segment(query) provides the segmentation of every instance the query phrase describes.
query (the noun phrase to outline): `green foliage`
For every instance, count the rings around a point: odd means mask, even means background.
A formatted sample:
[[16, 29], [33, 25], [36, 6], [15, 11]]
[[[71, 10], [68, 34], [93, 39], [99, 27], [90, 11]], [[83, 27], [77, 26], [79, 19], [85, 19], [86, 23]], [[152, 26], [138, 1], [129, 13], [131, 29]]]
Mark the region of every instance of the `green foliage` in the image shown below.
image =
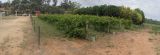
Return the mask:
[[[57, 6], [57, 4], [59, 0], [13, 0], [11, 4], [8, 4], [10, 5], [6, 7], [10, 7], [13, 14], [17, 13], [14, 11], [18, 11], [19, 14], [28, 13], [26, 14], [32, 13], [33, 14], [36, 12], [34, 11], [39, 11], [43, 13], [44, 15], [44, 13], [47, 14], [47, 13], [52, 14], [56, 14], [54, 13], [59, 14], [65, 13], [65, 11], [67, 11], [71, 12], [76, 9], [80, 7], [80, 4], [76, 2], [74, 2], [67, 0], [63, 0], [66, 1], [59, 4], [61, 5]], [[52, 6], [51, 4], [52, 2]]]
[[77, 14], [88, 14], [92, 15], [105, 16], [111, 16], [116, 17], [120, 15], [119, 11], [120, 13], [120, 8], [116, 6], [112, 5], [106, 6], [108, 5], [103, 5], [99, 6], [96, 6], [84, 8], [79, 9], [74, 12]]
[[131, 17], [134, 24], [135, 24], [139, 25], [144, 23], [145, 21], [145, 16], [143, 11], [138, 8], [132, 11], [132, 15], [131, 16], [133, 17]]
[[145, 19], [145, 24], [146, 26], [151, 28], [152, 29], [151, 33], [160, 34], [160, 21], [155, 20], [151, 19]]
[[54, 15], [43, 15], [39, 16], [40, 19], [45, 21], [53, 25], [56, 25], [58, 30], [62, 31], [63, 32], [71, 37], [81, 38], [85, 38], [87, 35], [89, 29], [92, 30], [94, 30], [98, 32], [111, 32], [115, 30], [126, 29], [132, 28], [131, 27], [131, 23], [132, 25], [131, 21], [122, 19], [121, 18], [109, 17], [105, 16], [107, 17], [102, 17], [87, 15], [71, 15], [67, 14], [61, 15], [56, 14]]
[[[52, 0], [53, 4], [51, 5], [56, 6], [57, 5], [58, 1], [59, 0]], [[49, 3], [50, 3], [50, 2], [49, 1]]]
[[135, 11], [141, 14], [142, 18], [142, 22], [140, 24], [144, 23], [145, 21], [145, 16], [143, 11], [138, 8], [136, 9], [135, 10]]
[[120, 7], [120, 15], [118, 15], [122, 18], [128, 19], [131, 20], [132, 19], [132, 15], [135, 13], [128, 7], [122, 7], [124, 6]]
[[156, 33], [160, 33], [160, 26], [159, 25], [155, 26], [157, 25], [153, 26], [152, 25], [152, 30]]
[[155, 23], [145, 23], [145, 27], [146, 26], [152, 29], [151, 33], [160, 34], [160, 22], [159, 24]]
[[141, 24], [143, 19], [143, 18], [140, 13], [136, 12], [132, 15], [132, 20], [134, 24]]
[[142, 24], [144, 21], [145, 17], [143, 11], [142, 11], [139, 9], [137, 9], [133, 10], [128, 7], [121, 6], [107, 5], [103, 5], [99, 6], [96, 6], [83, 8], [75, 10], [75, 14], [81, 14], [79, 15], [84, 14], [92, 15], [103, 16], [118, 17], [128, 20], [133, 20], [133, 23], [136, 24]]
[[47, 14], [45, 13], [50, 14], [64, 14], [65, 10], [64, 12], [64, 9], [57, 7], [53, 6], [43, 5], [40, 11], [42, 12], [40, 13]]
[[160, 21], [149, 19], [145, 19], [145, 23], [153, 24], [160, 25]]
[[63, 0], [65, 1], [61, 3], [60, 6], [60, 7], [65, 9], [66, 10], [73, 10], [80, 7], [80, 4], [76, 2], [74, 2], [67, 0]]

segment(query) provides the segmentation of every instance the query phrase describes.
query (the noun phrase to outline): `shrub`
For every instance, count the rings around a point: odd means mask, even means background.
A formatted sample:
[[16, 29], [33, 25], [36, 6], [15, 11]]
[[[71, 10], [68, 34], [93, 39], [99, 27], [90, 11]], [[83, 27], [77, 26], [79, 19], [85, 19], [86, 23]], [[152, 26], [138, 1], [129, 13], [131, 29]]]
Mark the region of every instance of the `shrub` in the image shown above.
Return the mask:
[[143, 16], [142, 18], [141, 14], [135, 12], [132, 17], [132, 20], [134, 24], [141, 24], [142, 20], [143, 22]]
[[69, 35], [71, 37], [84, 38], [89, 34], [86, 32], [90, 32], [86, 29], [94, 30], [100, 32], [112, 32], [112, 30], [119, 30], [123, 28], [128, 28], [126, 29], [130, 28], [130, 27], [132, 23], [128, 20], [120, 19], [122, 18], [108, 17], [109, 16], [102, 17], [87, 15], [72, 15], [68, 14], [60, 15], [57, 14], [53, 15], [43, 15], [39, 16], [40, 19], [45, 21], [53, 25], [56, 25], [58, 30], [62, 31], [65, 34]]
[[[75, 14], [78, 14], [83, 15], [81, 14], [87, 15], [85, 14], [92, 15], [103, 16], [118, 17], [128, 20], [133, 20], [133, 22], [135, 24], [137, 24], [138, 21], [138, 24], [143, 24], [143, 23], [145, 19], [145, 18], [144, 14], [142, 10], [138, 9], [133, 10], [128, 7], [121, 6], [109, 5], [102, 5], [100, 6], [96, 6], [84, 8], [82, 8], [75, 10]], [[134, 18], [132, 17], [134, 16]], [[136, 19], [134, 20], [132, 19]]]

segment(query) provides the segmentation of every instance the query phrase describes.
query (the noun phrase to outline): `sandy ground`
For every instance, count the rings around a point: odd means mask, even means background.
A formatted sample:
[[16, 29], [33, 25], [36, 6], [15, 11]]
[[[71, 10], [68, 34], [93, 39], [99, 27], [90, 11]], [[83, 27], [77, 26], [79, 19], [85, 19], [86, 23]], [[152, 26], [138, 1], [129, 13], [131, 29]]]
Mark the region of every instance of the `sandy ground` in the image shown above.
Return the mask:
[[55, 39], [57, 38], [50, 39], [46, 39], [42, 46], [42, 51], [43, 49], [42, 54], [45, 55], [156, 55], [156, 51], [155, 51], [153, 43], [152, 42], [151, 43], [149, 39], [151, 35], [150, 34], [148, 31], [149, 30], [144, 30], [140, 31], [130, 31], [126, 32], [118, 33], [115, 35], [106, 35], [103, 37], [99, 38], [96, 42], [92, 42], [81, 40], [71, 40], [71, 41], [64, 39]]
[[149, 40], [150, 40], [150, 42], [154, 43], [155, 49], [157, 53], [157, 55], [160, 55], [160, 33], [158, 34], [152, 34], [152, 35]]
[[92, 42], [84, 40], [77, 39], [73, 40], [69, 40], [65, 38], [47, 38], [41, 39], [42, 42], [40, 48], [41, 46], [40, 50], [39, 50], [37, 42], [37, 38], [34, 33], [32, 29], [32, 26], [29, 17], [17, 17], [14, 19], [4, 19], [3, 22], [0, 22], [0, 55], [157, 55], [156, 52], [157, 52], [155, 49], [155, 44], [159, 44], [160, 38], [158, 40], [158, 37], [153, 39], [149, 38], [152, 36], [149, 32], [149, 30], [132, 31], [116, 33], [116, 35], [107, 34], [102, 37], [98, 38], [96, 42]]
[[37, 54], [36, 50], [37, 48], [34, 40], [32, 39], [36, 39], [34, 36], [33, 32], [32, 31], [32, 27], [29, 17], [17, 17], [15, 18], [5, 19], [1, 19], [0, 22], [0, 55], [35, 55]]

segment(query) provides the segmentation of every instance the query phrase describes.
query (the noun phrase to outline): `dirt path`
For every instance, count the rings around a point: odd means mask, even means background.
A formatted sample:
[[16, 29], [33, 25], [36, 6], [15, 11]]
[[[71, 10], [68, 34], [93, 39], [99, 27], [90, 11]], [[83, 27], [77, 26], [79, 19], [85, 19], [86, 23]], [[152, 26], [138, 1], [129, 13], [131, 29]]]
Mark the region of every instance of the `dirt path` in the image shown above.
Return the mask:
[[[29, 17], [17, 17], [13, 19], [4, 19], [2, 23], [0, 21], [0, 55], [41, 55], [39, 54], [44, 55], [156, 55], [156, 52], [153, 45], [155, 45], [149, 40], [151, 36], [151, 34], [147, 31], [149, 30], [135, 31], [131, 31], [118, 33], [115, 35], [104, 35], [104, 37], [98, 38], [99, 39], [95, 42], [91, 42], [83, 40], [75, 39], [77, 40], [70, 40], [63, 38], [49, 38], [43, 39], [41, 49], [42, 50], [38, 52], [37, 38], [36, 38], [34, 33], [32, 30], [32, 26]], [[156, 45], [157, 44], [160, 42], [156, 41]], [[39, 53], [40, 52], [42, 53]]]
[[154, 43], [155, 49], [157, 53], [157, 55], [160, 55], [160, 32], [159, 34], [155, 34], [153, 33], [150, 39], [150, 41]]
[[[32, 28], [31, 23], [29, 17], [17, 17], [13, 19], [4, 19], [3, 22], [0, 22], [0, 55], [33, 55], [31, 54], [36, 55], [32, 53], [36, 52], [32, 50], [36, 50], [34, 46], [37, 46], [32, 44], [35, 44], [33, 40], [34, 39], [34, 35], [32, 31]], [[31, 52], [32, 51], [34, 52]]]
[[156, 52], [154, 48], [153, 43], [152, 44], [149, 40], [150, 35], [151, 36], [149, 32], [146, 30], [142, 30], [144, 31], [133, 31], [117, 33], [116, 35], [105, 35], [105, 36], [100, 38], [95, 42], [90, 42], [82, 40], [73, 40], [71, 41], [63, 39], [62, 40], [60, 39], [46, 39], [46, 41], [43, 45], [44, 52], [43, 55], [156, 55]]

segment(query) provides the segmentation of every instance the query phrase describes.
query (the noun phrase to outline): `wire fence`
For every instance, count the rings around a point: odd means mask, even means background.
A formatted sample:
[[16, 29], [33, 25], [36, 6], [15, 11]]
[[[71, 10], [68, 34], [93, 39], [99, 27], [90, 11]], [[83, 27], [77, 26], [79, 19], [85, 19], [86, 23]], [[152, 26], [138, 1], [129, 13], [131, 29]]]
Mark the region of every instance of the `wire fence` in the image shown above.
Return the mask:
[[3, 16], [4, 15], [0, 14], [0, 24], [3, 23]]
[[0, 24], [2, 21], [2, 16], [0, 16]]
[[31, 16], [33, 15], [30, 15], [30, 18], [32, 23], [33, 29], [36, 34], [37, 38], [37, 43], [39, 47], [40, 50], [41, 42], [41, 29], [40, 25], [36, 25], [35, 19]]
[[40, 25], [38, 25], [36, 24], [36, 20], [34, 19], [32, 15], [30, 15], [31, 23], [32, 23], [33, 31], [35, 32], [37, 39], [36, 37], [37, 41], [37, 42], [39, 50], [39, 55], [44, 55], [43, 52], [44, 54], [43, 46], [42, 48], [41, 41], [42, 43], [41, 38], [41, 29]]
[[[53, 47], [47, 47], [43, 45], [44, 44], [45, 40], [43, 39], [43, 36], [44, 38], [47, 38], [47, 36], [51, 36], [52, 37], [56, 36], [57, 37], [57, 36], [60, 37], [60, 36], [63, 36], [63, 34], [59, 34], [58, 31], [55, 30], [51, 30], [54, 29], [54, 27], [50, 27], [48, 28], [48, 26], [44, 24], [38, 24], [41, 23], [41, 22], [38, 21], [39, 19], [38, 18], [31, 15], [30, 18], [31, 19], [32, 25], [33, 26], [33, 30], [36, 33], [36, 36], [37, 38], [36, 38], [37, 40], [36, 41], [37, 41], [38, 47], [39, 47], [40, 53], [39, 53], [40, 55], [53, 54], [53, 50], [49, 48], [53, 48]], [[93, 41], [93, 42], [96, 41], [96, 37], [92, 37], [91, 39], [90, 37], [86, 37], [88, 40]], [[87, 24], [85, 29], [86, 29], [86, 34], [90, 33], [88, 31], [90, 31], [88, 30], [88, 25]], [[87, 21], [86, 23], [88, 23]], [[42, 23], [43, 23], [43, 22]], [[47, 26], [47, 27], [46, 26]], [[87, 35], [88, 36], [88, 35]], [[44, 40], [44, 41], [43, 40]], [[52, 45], [52, 44], [51, 45]]]

